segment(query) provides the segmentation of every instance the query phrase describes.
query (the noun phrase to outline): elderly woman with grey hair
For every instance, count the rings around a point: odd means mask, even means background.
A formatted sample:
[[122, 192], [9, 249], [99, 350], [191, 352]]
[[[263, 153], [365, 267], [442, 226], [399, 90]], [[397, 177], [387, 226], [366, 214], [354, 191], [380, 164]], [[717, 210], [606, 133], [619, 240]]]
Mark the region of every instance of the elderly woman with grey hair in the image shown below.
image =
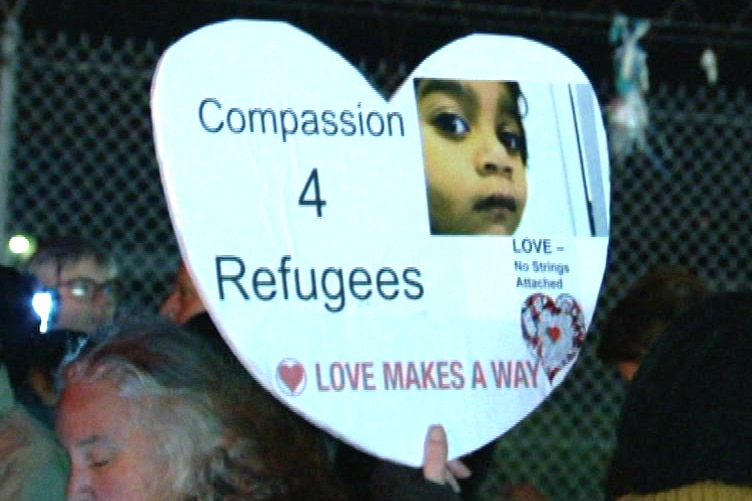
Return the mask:
[[84, 353], [66, 367], [63, 374], [63, 389], [58, 409], [57, 432], [70, 457], [72, 467], [68, 489], [69, 500], [80, 501], [93, 499], [112, 501], [252, 500], [341, 499], [336, 482], [328, 475], [324, 458], [319, 449], [315, 430], [267, 394], [229, 353], [222, 353], [197, 336], [167, 322], [155, 321], [122, 329]]
[[[322, 433], [268, 394], [235, 358], [225, 344], [197, 334], [163, 320], [152, 320], [123, 327], [92, 345], [64, 368], [56, 426], [58, 435], [72, 462], [67, 497], [73, 501], [141, 501], [320, 500], [335, 501], [348, 499], [341, 482], [329, 467], [322, 449]], [[457, 500], [454, 478], [468, 474], [462, 466], [447, 459], [446, 435], [440, 426], [432, 426], [427, 437], [424, 471], [402, 467], [380, 478], [389, 485], [372, 496], [372, 500]]]

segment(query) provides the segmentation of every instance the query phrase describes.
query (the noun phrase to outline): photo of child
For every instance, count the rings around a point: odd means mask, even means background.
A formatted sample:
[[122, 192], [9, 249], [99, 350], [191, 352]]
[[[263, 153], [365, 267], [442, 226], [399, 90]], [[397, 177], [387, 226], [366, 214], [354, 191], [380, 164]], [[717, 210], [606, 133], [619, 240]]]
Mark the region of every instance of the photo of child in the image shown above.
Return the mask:
[[419, 77], [414, 82], [422, 142], [431, 235], [512, 235], [520, 224], [528, 198], [527, 171], [528, 150], [521, 107], [527, 112], [527, 104], [517, 82], [497, 81], [425, 79]]

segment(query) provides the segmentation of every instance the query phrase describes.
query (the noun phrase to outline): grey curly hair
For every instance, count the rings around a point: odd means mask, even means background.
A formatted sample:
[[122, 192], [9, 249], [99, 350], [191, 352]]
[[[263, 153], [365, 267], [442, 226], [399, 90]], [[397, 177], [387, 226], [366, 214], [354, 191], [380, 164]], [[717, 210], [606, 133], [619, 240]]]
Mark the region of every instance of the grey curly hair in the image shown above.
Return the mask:
[[134, 402], [136, 425], [156, 433], [161, 439], [153, 442], [153, 451], [167, 467], [168, 474], [161, 481], [168, 482], [167, 488], [178, 500], [267, 500], [306, 499], [308, 486], [318, 484], [325, 475], [323, 457], [319, 457], [313, 428], [268, 395], [229, 353], [224, 353], [201, 338], [175, 325], [155, 320], [131, 325], [112, 333], [67, 365], [62, 374], [63, 387], [78, 382], [88, 382], [105, 379], [117, 388], [121, 396]]

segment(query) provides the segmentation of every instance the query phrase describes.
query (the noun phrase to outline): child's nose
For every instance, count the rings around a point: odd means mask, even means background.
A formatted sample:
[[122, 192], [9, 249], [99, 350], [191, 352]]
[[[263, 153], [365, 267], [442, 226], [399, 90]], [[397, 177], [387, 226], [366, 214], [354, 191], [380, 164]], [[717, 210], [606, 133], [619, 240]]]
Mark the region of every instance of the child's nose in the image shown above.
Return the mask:
[[507, 149], [498, 138], [494, 137], [486, 139], [479, 147], [475, 163], [478, 174], [482, 176], [491, 175], [501, 175], [507, 177], [511, 177], [514, 169], [512, 159]]

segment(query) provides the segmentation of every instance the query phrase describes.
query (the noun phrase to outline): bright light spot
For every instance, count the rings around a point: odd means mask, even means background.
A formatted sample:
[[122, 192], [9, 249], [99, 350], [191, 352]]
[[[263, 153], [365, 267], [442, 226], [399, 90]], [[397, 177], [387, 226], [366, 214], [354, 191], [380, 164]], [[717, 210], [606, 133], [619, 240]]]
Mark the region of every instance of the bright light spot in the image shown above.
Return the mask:
[[32, 306], [37, 314], [40, 318], [41, 322], [39, 331], [43, 333], [47, 332], [48, 324], [53, 308], [53, 298], [51, 292], [36, 292], [32, 299]]
[[23, 235], [15, 235], [10, 238], [8, 243], [8, 247], [11, 252], [15, 254], [24, 254], [28, 252], [31, 246], [29, 239]]

